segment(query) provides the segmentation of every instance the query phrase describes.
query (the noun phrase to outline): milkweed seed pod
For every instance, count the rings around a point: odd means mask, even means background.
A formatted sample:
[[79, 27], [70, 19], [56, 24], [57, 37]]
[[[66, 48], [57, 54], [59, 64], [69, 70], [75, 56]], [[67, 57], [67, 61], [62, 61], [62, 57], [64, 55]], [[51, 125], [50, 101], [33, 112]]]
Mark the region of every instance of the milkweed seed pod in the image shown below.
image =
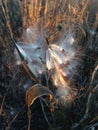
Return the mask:
[[[79, 51], [78, 42], [75, 36], [75, 32], [74, 30], [75, 26], [73, 23], [71, 26], [71, 22], [73, 21], [77, 22], [79, 20], [80, 24], [81, 22], [80, 17], [76, 16], [77, 13], [75, 9], [77, 2], [73, 2], [71, 3], [65, 0], [59, 0], [61, 1], [55, 0], [56, 1], [48, 0], [44, 0], [26, 1], [26, 0], [20, 5], [24, 7], [22, 9], [23, 21], [23, 25], [25, 29], [25, 31], [23, 31], [22, 39], [23, 40], [16, 43], [16, 44], [20, 52], [28, 63], [28, 67], [32, 70], [33, 74], [38, 78], [40, 74], [44, 74], [42, 73], [48, 72], [52, 79], [55, 86], [56, 86], [57, 90], [55, 96], [57, 98], [63, 99], [65, 102], [72, 99], [76, 94], [76, 90], [69, 85], [71, 80], [77, 72], [77, 69], [80, 63], [79, 56], [78, 58]], [[73, 19], [71, 19], [71, 18], [73, 14]]]

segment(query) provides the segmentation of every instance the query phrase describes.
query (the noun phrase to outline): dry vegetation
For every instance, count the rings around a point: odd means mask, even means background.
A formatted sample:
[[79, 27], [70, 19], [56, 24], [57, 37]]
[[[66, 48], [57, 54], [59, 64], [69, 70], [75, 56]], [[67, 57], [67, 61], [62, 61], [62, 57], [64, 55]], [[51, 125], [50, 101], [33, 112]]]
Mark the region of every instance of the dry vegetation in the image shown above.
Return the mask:
[[[35, 2], [32, 0], [0, 0], [0, 61], [1, 65], [0, 70], [0, 130], [25, 130], [29, 129], [34, 130], [45, 130], [43, 129], [54, 130], [98, 130], [98, 1], [96, 0], [35, 0]], [[70, 30], [75, 32], [78, 43], [78, 46], [80, 46], [80, 53], [76, 54], [83, 59], [77, 73], [72, 82], [78, 91], [78, 93], [73, 102], [69, 103], [64, 106], [57, 104], [53, 101], [46, 96], [45, 97], [41, 97], [34, 102], [32, 106], [29, 103], [29, 108], [27, 107], [25, 99], [27, 88], [38, 83], [47, 86], [47, 83], [50, 87], [50, 90], [53, 91], [53, 85], [50, 78], [48, 81], [43, 74], [40, 78], [36, 79], [29, 74], [25, 69], [24, 60], [21, 65], [16, 64], [16, 59], [14, 53], [15, 43], [21, 39], [26, 40], [22, 35], [27, 27], [36, 25], [40, 28], [44, 28], [49, 43], [54, 43], [65, 35], [64, 29], [66, 29], [66, 34], [70, 28]], [[35, 94], [35, 98], [40, 95]], [[36, 94], [35, 90], [31, 90]], [[59, 32], [58, 30], [62, 28]]]

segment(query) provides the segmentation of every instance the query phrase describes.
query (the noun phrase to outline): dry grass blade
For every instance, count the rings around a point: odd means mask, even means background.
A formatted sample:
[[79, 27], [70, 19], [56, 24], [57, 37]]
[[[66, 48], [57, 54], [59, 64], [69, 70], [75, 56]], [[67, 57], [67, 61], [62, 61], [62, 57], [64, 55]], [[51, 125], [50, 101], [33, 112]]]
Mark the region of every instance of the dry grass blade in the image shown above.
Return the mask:
[[37, 85], [33, 85], [26, 93], [26, 101], [29, 108], [34, 102], [37, 98], [42, 96], [47, 95], [51, 96], [53, 99], [53, 95], [52, 91], [47, 88], [46, 87], [39, 84], [35, 84]]

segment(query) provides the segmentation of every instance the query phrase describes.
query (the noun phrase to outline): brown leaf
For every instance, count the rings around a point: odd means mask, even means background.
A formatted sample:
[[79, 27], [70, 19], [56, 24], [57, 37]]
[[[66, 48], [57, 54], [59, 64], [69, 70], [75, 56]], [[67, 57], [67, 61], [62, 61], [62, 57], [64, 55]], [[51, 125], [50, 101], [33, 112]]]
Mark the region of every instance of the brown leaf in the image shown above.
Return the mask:
[[50, 90], [44, 86], [39, 84], [36, 84], [32, 86], [26, 93], [26, 101], [29, 108], [34, 102], [37, 98], [42, 96], [47, 95], [51, 96], [53, 99], [53, 94], [51, 90]]

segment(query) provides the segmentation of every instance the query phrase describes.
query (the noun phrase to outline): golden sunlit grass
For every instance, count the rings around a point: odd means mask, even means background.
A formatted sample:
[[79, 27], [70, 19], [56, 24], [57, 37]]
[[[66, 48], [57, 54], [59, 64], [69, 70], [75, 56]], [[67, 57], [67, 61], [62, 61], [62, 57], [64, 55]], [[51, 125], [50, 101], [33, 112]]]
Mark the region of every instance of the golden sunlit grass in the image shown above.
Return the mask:
[[[23, 26], [27, 28], [29, 26], [35, 25], [33, 24], [38, 24], [39, 27], [45, 29], [47, 31], [47, 35], [49, 42], [53, 43], [53, 41], [57, 40], [59, 35], [58, 32], [57, 28], [58, 24], [61, 24], [63, 28], [69, 29], [68, 28], [70, 27], [71, 30], [77, 26], [81, 26], [83, 24], [87, 23], [88, 15], [88, 8], [89, 2], [88, 0], [84, 1], [80, 1], [74, 0], [76, 1], [70, 0], [60, 0], [62, 1], [57, 0], [51, 1], [53, 0], [47, 0], [44, 2], [42, 2], [42, 0], [29, 1], [23, 0], [25, 1], [22, 1], [21, 5], [23, 5], [21, 9], [22, 9], [23, 21]], [[62, 34], [63, 36], [63, 33]]]

